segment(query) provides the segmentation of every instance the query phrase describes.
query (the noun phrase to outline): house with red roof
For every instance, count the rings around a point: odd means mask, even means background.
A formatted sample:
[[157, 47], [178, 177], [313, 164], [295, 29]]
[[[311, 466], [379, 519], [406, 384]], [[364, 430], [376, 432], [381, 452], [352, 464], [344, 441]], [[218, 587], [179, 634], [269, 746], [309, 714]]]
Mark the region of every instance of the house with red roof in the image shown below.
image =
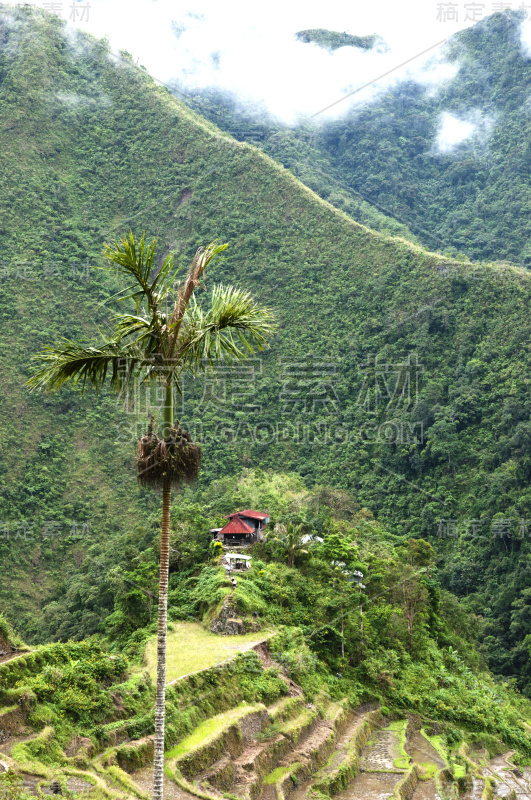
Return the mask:
[[264, 540], [264, 529], [266, 525], [270, 520], [270, 514], [247, 509], [227, 515], [229, 521], [223, 528], [217, 529], [213, 529], [210, 531], [214, 539], [228, 545], [239, 545], [250, 544]]

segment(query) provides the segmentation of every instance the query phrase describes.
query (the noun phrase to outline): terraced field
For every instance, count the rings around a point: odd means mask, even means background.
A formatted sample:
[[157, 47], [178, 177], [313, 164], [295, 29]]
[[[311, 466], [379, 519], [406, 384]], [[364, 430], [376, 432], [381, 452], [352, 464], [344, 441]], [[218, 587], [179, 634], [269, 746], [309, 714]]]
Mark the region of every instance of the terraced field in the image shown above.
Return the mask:
[[[441, 752], [441, 744], [416, 726], [414, 719], [393, 721], [390, 725], [377, 708], [363, 707], [352, 712], [347, 710], [346, 702], [338, 703], [322, 698], [311, 707], [299, 696], [283, 700], [268, 709], [250, 709], [242, 717], [238, 732], [229, 726], [218, 732], [219, 747], [215, 748], [211, 739], [202, 746], [195, 746], [191, 758], [184, 741], [178, 758], [168, 757], [169, 796], [190, 800], [194, 797], [213, 800], [235, 796], [244, 800], [286, 800], [316, 800], [317, 792], [343, 800], [468, 800], [485, 800], [489, 797], [531, 799], [531, 772], [517, 770], [510, 762], [511, 753], [489, 761], [485, 753], [467, 753], [466, 748], [451, 757]], [[149, 771], [143, 770], [131, 776], [142, 790], [149, 790]]]
[[[288, 695], [272, 704], [238, 702], [220, 712], [203, 715], [203, 719], [166, 754], [165, 795], [170, 800], [282, 800], [322, 800], [323, 796], [346, 800], [493, 800], [497, 798], [531, 800], [531, 771], [517, 769], [511, 760], [512, 752], [490, 759], [484, 750], [469, 751], [465, 745], [450, 754], [436, 725], [431, 726], [414, 714], [390, 721], [375, 704], [350, 709], [346, 699], [334, 701], [323, 692], [310, 703], [299, 688], [285, 677]], [[39, 744], [43, 752], [54, 745], [54, 730], [48, 726], [36, 735], [27, 728], [21, 707], [0, 708], [0, 770], [17, 770], [24, 780], [24, 788], [33, 795], [52, 794], [52, 781], [59, 780], [63, 791], [100, 800], [149, 800], [152, 788], [153, 737], [149, 733], [134, 741], [117, 727], [112, 746], [95, 748], [89, 739], [73, 742], [60, 758], [61, 767], [19, 761], [26, 743]], [[185, 676], [179, 680], [197, 685], [197, 677]], [[244, 649], [249, 643], [243, 641], [231, 645]], [[211, 654], [214, 662], [218, 652]]]
[[[238, 653], [252, 648], [272, 635], [273, 631], [262, 631], [240, 635], [219, 636], [204, 628], [201, 624], [193, 622], [172, 623], [168, 632], [167, 647], [167, 659], [166, 674], [168, 684], [189, 674], [203, 670], [225, 661]], [[154, 679], [156, 675], [156, 635], [149, 640], [146, 648], [144, 658], [148, 670]]]

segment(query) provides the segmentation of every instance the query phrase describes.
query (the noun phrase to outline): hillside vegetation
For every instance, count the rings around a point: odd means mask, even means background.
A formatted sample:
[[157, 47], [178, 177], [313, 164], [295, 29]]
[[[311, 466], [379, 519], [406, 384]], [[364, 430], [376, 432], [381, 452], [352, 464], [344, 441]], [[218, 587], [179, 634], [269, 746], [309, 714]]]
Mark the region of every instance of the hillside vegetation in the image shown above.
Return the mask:
[[[187, 568], [173, 569], [170, 580], [166, 746], [167, 794], [177, 785], [186, 799], [267, 798], [270, 786], [286, 796], [297, 789], [310, 798], [334, 796], [348, 786], [365, 800], [382, 796], [368, 784], [376, 776], [396, 787], [395, 799], [409, 797], [419, 779], [446, 799], [471, 788], [481, 791], [527, 786], [531, 756], [531, 705], [511, 685], [492, 678], [474, 644], [476, 622], [440, 584], [433, 547], [422, 539], [397, 540], [344, 492], [320, 492], [319, 517], [326, 534], [297, 548], [293, 567], [287, 567], [283, 543], [271, 540], [254, 546], [251, 570], [239, 573], [233, 590], [215, 546], [188, 556]], [[149, 620], [149, 592], [138, 593], [148, 556], [142, 553], [129, 583], [118, 590], [107, 637], [94, 636], [85, 641], [42, 645], [0, 665], [0, 762], [10, 767], [0, 781], [18, 799], [22, 789], [33, 796], [56, 780], [66, 796], [85, 787], [94, 798], [148, 797], [153, 751], [154, 699], [153, 660], [157, 623]], [[270, 498], [277, 508], [303, 530], [319, 529], [314, 508], [293, 476], [246, 473], [238, 483], [225, 478], [209, 487], [211, 500], [225, 488], [241, 500]], [[224, 609], [249, 633], [242, 636], [217, 636], [201, 627], [223, 619]], [[180, 513], [202, 515], [190, 498], [183, 498]], [[364, 584], [354, 577], [362, 570]], [[261, 642], [244, 653], [241, 648]]]
[[[61, 336], [93, 337], [97, 326], [105, 326], [114, 305], [101, 303], [120, 288], [107, 273], [86, 267], [103, 265], [102, 244], [134, 227], [158, 237], [160, 256], [173, 249], [186, 266], [198, 246], [218, 238], [231, 244], [226, 258], [209, 278], [242, 285], [278, 313], [278, 331], [269, 355], [229, 382], [224, 375], [185, 388], [181, 419], [205, 446], [201, 493], [216, 478], [237, 475], [248, 466], [298, 473], [308, 488], [318, 484], [345, 488], [395, 536], [428, 538], [441, 551], [441, 581], [467, 598], [468, 608], [488, 619], [486, 652], [497, 670], [527, 686], [529, 663], [526, 635], [528, 534], [525, 526], [530, 504], [529, 275], [525, 270], [497, 264], [474, 265], [446, 260], [407, 241], [372, 232], [322, 200], [259, 150], [225, 136], [161, 88], [125, 53], [118, 60], [104, 43], [79, 34], [66, 35], [59, 19], [38, 10], [9, 7], [0, 15], [1, 143], [0, 193], [2, 285], [0, 300], [2, 356], [0, 438], [0, 560], [11, 580], [0, 583], [0, 600], [29, 642], [83, 637], [102, 630], [105, 617], [113, 610], [121, 575], [134, 571], [133, 559], [154, 546], [157, 498], [137, 487], [133, 470], [136, 439], [146, 426], [146, 405], [108, 397], [82, 397], [70, 390], [53, 397], [27, 394], [31, 355]], [[182, 520], [195, 536], [189, 547], [204, 549], [204, 517], [192, 511]], [[217, 515], [235, 510], [227, 497], [211, 511]], [[146, 577], [156, 564], [156, 551], [146, 567]], [[472, 536], [470, 521], [482, 523]]]
[[[418, 79], [404, 80], [372, 97], [368, 103], [356, 103], [332, 122], [318, 116], [288, 129], [263, 111], [246, 108], [235, 98], [209, 89], [201, 93], [181, 91], [187, 103], [233, 135], [256, 142], [273, 157], [285, 165], [317, 193], [358, 220], [375, 228], [392, 230], [389, 222], [375, 220], [375, 206], [389, 219], [411, 231], [425, 246], [450, 255], [478, 260], [507, 259], [527, 267], [531, 266], [531, 191], [528, 178], [531, 162], [529, 89], [531, 61], [521, 40], [522, 13], [510, 10], [487, 17], [450, 38], [442, 51], [447, 64], [455, 66], [455, 75], [432, 85], [421, 74]], [[354, 44], [347, 34], [317, 30], [297, 33], [299, 39], [333, 49]], [[444, 137], [444, 121], [451, 120], [472, 125], [472, 135], [455, 145]]]
[[332, 51], [347, 46], [355, 47], [366, 50], [371, 49], [374, 45], [378, 37], [376, 35], [358, 36], [345, 33], [347, 32], [340, 33], [323, 29], [306, 29], [296, 33], [296, 38], [304, 42], [312, 42], [324, 48]]

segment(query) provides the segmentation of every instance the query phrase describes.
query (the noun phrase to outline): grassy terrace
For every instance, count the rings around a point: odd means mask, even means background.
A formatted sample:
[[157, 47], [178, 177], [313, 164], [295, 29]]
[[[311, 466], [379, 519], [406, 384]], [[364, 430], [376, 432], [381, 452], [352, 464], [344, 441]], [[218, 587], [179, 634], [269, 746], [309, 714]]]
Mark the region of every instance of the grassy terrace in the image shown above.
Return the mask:
[[278, 783], [287, 775], [297, 766], [295, 763], [293, 763], [286, 766], [282, 766], [278, 767], [265, 777], [263, 782], [265, 786], [272, 785]]
[[407, 739], [407, 728], [408, 724], [407, 720], [399, 720], [391, 723], [385, 730], [394, 732], [398, 738], [398, 744], [399, 754], [394, 763], [395, 768], [399, 769], [408, 770], [410, 763], [410, 758], [405, 748]]
[[165, 756], [170, 759], [173, 758], [179, 760], [192, 753], [200, 747], [204, 747], [212, 742], [221, 733], [251, 713], [265, 709], [263, 704], [251, 705], [244, 703], [236, 707], [208, 719], [199, 725], [190, 735], [186, 737], [180, 742]]
[[[213, 667], [217, 664], [227, 660], [238, 653], [250, 649], [258, 643], [272, 635], [273, 631], [263, 631], [242, 635], [220, 636], [205, 629], [199, 623], [185, 622], [171, 623], [172, 630], [168, 629], [166, 678], [168, 683], [172, 682], [189, 674]], [[150, 675], [156, 681], [156, 637], [153, 637], [147, 644], [144, 656]]]

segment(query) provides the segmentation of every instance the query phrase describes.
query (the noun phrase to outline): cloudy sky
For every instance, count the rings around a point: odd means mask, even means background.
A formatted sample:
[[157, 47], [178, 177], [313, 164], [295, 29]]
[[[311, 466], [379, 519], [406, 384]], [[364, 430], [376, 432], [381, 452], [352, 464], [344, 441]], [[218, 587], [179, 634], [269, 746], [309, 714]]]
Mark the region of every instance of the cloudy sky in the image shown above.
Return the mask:
[[[37, 0], [36, 5], [52, 8], [75, 27], [89, 31], [99, 37], [108, 35], [114, 49], [126, 49], [157, 79], [166, 82], [176, 78], [190, 86], [216, 86], [233, 91], [246, 103], [265, 104], [271, 112], [289, 124], [304, 116], [320, 113], [320, 118], [340, 114], [353, 102], [367, 102], [381, 88], [412, 74], [435, 92], [440, 83], [454, 74], [455, 68], [445, 62], [442, 41], [457, 31], [503, 8], [518, 8], [528, 3], [531, 16], [531, 0], [512, 0], [502, 3], [491, 0], [358, 0], [303, 0], [270, 0], [266, 3], [244, 3], [240, 0], [123, 0], [59, 0], [54, 3]], [[316, 46], [294, 40], [294, 32], [306, 28], [326, 28], [358, 35], [379, 34], [388, 45], [368, 52], [348, 47], [329, 53]], [[373, 81], [369, 87], [347, 101], [336, 103], [343, 96]], [[531, 54], [531, 22], [523, 25], [523, 36]], [[335, 102], [329, 111], [321, 111]]]

